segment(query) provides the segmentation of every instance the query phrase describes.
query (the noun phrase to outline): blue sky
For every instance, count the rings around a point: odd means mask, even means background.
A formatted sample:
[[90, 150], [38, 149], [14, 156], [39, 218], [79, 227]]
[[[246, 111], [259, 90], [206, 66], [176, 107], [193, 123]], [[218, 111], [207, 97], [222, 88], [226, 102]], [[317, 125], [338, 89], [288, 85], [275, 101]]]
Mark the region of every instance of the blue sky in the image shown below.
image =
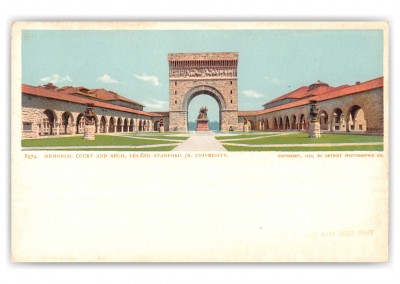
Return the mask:
[[[24, 30], [22, 34], [22, 82], [26, 84], [39, 85], [52, 82], [58, 86], [70, 85], [109, 89], [145, 105], [147, 111], [168, 111], [168, 67], [167, 54], [174, 52], [239, 52], [238, 76], [239, 110], [253, 110], [262, 109], [262, 104], [278, 96], [300, 87], [320, 80], [334, 86], [369, 80], [383, 75], [383, 32], [379, 30], [231, 30], [162, 31], [158, 30], [145, 31], [141, 30], [131, 31], [44, 31]], [[207, 104], [211, 120], [218, 120], [218, 106], [215, 100], [205, 95], [194, 98], [189, 107], [189, 120], [194, 121], [200, 107]]]

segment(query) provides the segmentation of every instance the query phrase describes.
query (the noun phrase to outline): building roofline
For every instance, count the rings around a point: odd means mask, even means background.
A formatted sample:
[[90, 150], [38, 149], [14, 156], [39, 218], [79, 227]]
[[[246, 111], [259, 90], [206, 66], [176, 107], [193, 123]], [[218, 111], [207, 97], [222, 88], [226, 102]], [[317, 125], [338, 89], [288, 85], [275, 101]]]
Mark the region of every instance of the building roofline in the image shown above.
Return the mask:
[[108, 109], [115, 110], [147, 116], [159, 116], [155, 114], [156, 113], [143, 111], [121, 106], [116, 105], [105, 102], [107, 101], [102, 101], [94, 100], [92, 97], [88, 96], [84, 98], [68, 94], [62, 91], [56, 91], [24, 84], [22, 84], [22, 93], [24, 94], [33, 95], [46, 98], [65, 101], [81, 104], [93, 103], [94, 106]]
[[[354, 85], [338, 88], [314, 97], [312, 98], [318, 102], [325, 101], [337, 98], [375, 89], [383, 87], [384, 83], [383, 76], [373, 79]], [[265, 114], [286, 109], [297, 107], [309, 104], [310, 97], [292, 102], [285, 104], [280, 105], [270, 108], [262, 110], [250, 111], [246, 112], [252, 112], [252, 116], [257, 115]], [[245, 116], [247, 114], [241, 115], [239, 111], [239, 116]]]

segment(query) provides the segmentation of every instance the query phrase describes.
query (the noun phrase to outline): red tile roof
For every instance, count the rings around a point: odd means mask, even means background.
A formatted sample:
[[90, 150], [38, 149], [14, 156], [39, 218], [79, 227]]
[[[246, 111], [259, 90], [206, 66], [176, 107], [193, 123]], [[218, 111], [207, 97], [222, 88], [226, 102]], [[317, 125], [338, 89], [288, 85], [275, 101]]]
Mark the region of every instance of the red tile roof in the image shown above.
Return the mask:
[[134, 109], [116, 105], [92, 99], [90, 96], [84, 98], [68, 94], [62, 90], [60, 91], [61, 88], [56, 91], [43, 88], [44, 87], [36, 87], [24, 84], [22, 84], [22, 93], [43, 97], [52, 99], [65, 101], [72, 102], [80, 104], [84, 104], [91, 103], [95, 105], [93, 106], [104, 108], [121, 111], [148, 116], [159, 116], [158, 114]]
[[238, 116], [253, 116], [258, 115], [258, 113], [262, 110], [258, 110], [256, 111], [238, 111]]
[[304, 86], [297, 89], [293, 91], [278, 97], [264, 104], [263, 106], [285, 99], [301, 99], [307, 97], [316, 96], [333, 90], [336, 88], [330, 86], [320, 85], [320, 86], [312, 90], [307, 86]]
[[[313, 97], [313, 100], [319, 101], [323, 101], [345, 96], [351, 95], [357, 93], [375, 89], [378, 88], [383, 87], [384, 84], [383, 77], [380, 77], [375, 79], [351, 86], [345, 85], [336, 88], [332, 91], [318, 95], [318, 96]], [[310, 98], [306, 98], [304, 99], [277, 106], [259, 111], [239, 112], [239, 116], [251, 115], [251, 116], [264, 114], [286, 109], [292, 108], [309, 104]]]
[[60, 91], [65, 92], [71, 95], [76, 94], [95, 98], [106, 101], [117, 100], [119, 100], [142, 106], [144, 106], [142, 104], [126, 98], [112, 91], [107, 90], [103, 89], [88, 89], [84, 87], [78, 87], [66, 86], [64, 87], [58, 88], [57, 91]]
[[161, 116], [169, 116], [169, 112], [154, 112], [154, 114]]

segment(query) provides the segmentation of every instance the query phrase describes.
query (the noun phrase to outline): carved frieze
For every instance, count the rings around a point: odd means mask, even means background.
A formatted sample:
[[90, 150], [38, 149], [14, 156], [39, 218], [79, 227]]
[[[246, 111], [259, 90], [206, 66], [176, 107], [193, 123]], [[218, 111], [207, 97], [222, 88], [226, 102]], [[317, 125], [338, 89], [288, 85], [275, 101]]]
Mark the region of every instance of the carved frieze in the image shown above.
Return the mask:
[[175, 68], [171, 68], [170, 71], [170, 77], [178, 78], [209, 77], [236, 77], [237, 73], [236, 68], [209, 68], [205, 67], [207, 68], [181, 68], [183, 69]]

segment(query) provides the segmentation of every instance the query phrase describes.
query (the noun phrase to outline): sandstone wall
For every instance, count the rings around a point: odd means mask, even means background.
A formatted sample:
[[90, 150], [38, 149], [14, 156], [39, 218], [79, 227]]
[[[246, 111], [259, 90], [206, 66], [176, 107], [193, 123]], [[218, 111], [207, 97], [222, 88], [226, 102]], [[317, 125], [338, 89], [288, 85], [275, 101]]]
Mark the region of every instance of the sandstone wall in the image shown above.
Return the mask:
[[[319, 109], [319, 113], [325, 112], [328, 116], [327, 130], [332, 131], [351, 131], [383, 133], [384, 127], [383, 88], [376, 89], [324, 101], [318, 102]], [[289, 118], [290, 130], [307, 130], [309, 121], [309, 105], [302, 106], [286, 109], [253, 117], [245, 118], [255, 120], [256, 130], [274, 130], [274, 120], [277, 119], [278, 125], [281, 118], [283, 122], [283, 128], [275, 130], [286, 130], [286, 118]], [[353, 106], [358, 106], [363, 110], [364, 118], [358, 121], [358, 125], [353, 130], [350, 126], [355, 123], [350, 120], [350, 112]], [[342, 112], [339, 123], [335, 123], [334, 116], [334, 112], [339, 108]], [[239, 118], [239, 129], [242, 128], [244, 116]], [[303, 114], [305, 118], [305, 125], [301, 125], [300, 118]], [[362, 125], [361, 130], [358, 126]]]
[[[22, 94], [22, 119], [21, 124], [22, 138], [34, 138], [42, 135], [43, 127], [42, 123], [43, 119], [47, 117], [44, 113], [47, 109], [55, 116], [51, 126], [54, 135], [69, 134], [76, 134], [83, 133], [84, 129], [80, 129], [78, 118], [86, 109], [85, 105], [64, 101], [45, 98], [31, 95]], [[96, 114], [96, 133], [102, 132], [100, 128], [100, 122], [103, 116], [106, 122], [104, 132], [109, 132], [109, 126], [112, 117], [115, 123], [115, 129], [110, 129], [114, 132], [118, 131], [116, 122], [120, 121], [122, 125], [120, 132], [135, 132], [140, 130], [138, 125], [146, 125], [141, 131], [153, 131], [154, 123], [160, 119], [160, 117], [153, 117], [130, 113], [116, 110], [94, 107]], [[67, 112], [70, 117], [67, 128], [62, 122], [62, 115]], [[23, 130], [23, 124], [31, 124], [31, 130]], [[163, 117], [165, 127], [168, 128], [169, 121], [168, 117]], [[123, 127], [125, 125], [129, 127]]]

